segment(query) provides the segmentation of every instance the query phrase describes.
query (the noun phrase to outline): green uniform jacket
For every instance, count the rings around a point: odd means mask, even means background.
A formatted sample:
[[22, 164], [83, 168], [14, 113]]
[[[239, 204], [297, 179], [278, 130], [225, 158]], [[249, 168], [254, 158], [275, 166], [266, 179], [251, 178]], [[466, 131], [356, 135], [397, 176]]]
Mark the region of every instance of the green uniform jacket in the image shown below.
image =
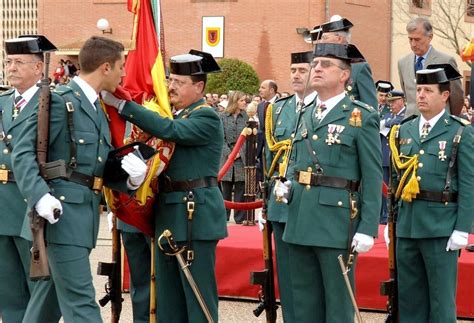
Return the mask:
[[[272, 117], [273, 134], [276, 142], [278, 142], [289, 138], [295, 129], [297, 119], [296, 106], [297, 96], [293, 95], [279, 100], [272, 106]], [[274, 181], [272, 181], [269, 189], [268, 200], [268, 219], [271, 221], [281, 222], [286, 223], [288, 218], [288, 205], [281, 203], [275, 202], [275, 195], [270, 193], [273, 191]], [[266, 142], [265, 151], [266, 168], [268, 171], [270, 167], [276, 152], [271, 152]], [[288, 166], [288, 170], [286, 176], [287, 180], [292, 180], [294, 175], [294, 169], [295, 163], [291, 162]], [[278, 166], [282, 160], [282, 155], [276, 165], [275, 171], [271, 176], [279, 177]], [[316, 100], [314, 100], [304, 108], [309, 110]], [[294, 162], [294, 155], [292, 155], [293, 160]]]
[[[474, 192], [473, 188], [474, 178], [474, 146], [471, 126], [466, 126], [464, 130], [458, 147], [457, 158], [453, 171], [450, 192], [458, 192], [458, 203], [451, 203], [433, 202], [421, 200], [410, 202], [401, 201], [398, 214], [397, 229], [397, 236], [403, 238], [428, 238], [449, 237], [454, 230], [470, 232], [474, 214]], [[417, 171], [419, 178], [420, 190], [426, 190], [440, 192], [444, 189], [453, 140], [458, 130], [464, 124], [461, 119], [451, 116], [446, 112], [438, 121], [424, 140], [420, 142], [419, 127], [420, 116], [402, 124], [399, 133], [400, 153], [410, 156], [418, 153], [419, 165]], [[445, 153], [446, 157], [444, 161], [439, 158], [440, 150], [443, 141], [446, 141]]]
[[[20, 236], [23, 223], [25, 219], [25, 212], [27, 205], [15, 182], [1, 182], [0, 205], [3, 205], [0, 211], [0, 217], [2, 224], [0, 227], [0, 235], [15, 236]], [[0, 108], [2, 111], [3, 117], [4, 137], [9, 138], [11, 148], [15, 145], [21, 131], [26, 123], [29, 116], [36, 110], [38, 101], [38, 92], [34, 95], [15, 120], [12, 120], [12, 110], [14, 103], [14, 89], [0, 94]], [[12, 170], [11, 152], [5, 143], [2, 138], [0, 141], [0, 169], [5, 170]]]
[[[222, 124], [216, 112], [210, 106], [198, 107], [204, 104], [204, 99], [199, 101], [185, 108], [174, 120], [162, 117], [158, 114], [143, 107], [133, 102], [128, 102], [124, 105], [121, 115], [148, 133], [165, 140], [172, 141], [176, 143], [173, 155], [165, 174], [173, 181], [182, 181], [196, 179], [210, 176], [217, 177], [224, 138]], [[227, 236], [226, 213], [222, 195], [218, 186], [194, 189], [195, 208], [192, 226], [192, 240], [218, 240]], [[158, 197], [157, 215], [155, 219], [156, 234], [160, 235], [165, 229], [171, 230], [175, 237], [176, 241], [187, 241], [187, 207], [185, 199], [189, 192], [178, 192], [167, 193], [159, 192]]]
[[348, 84], [346, 88], [348, 96], [352, 99], [358, 100], [371, 106], [376, 108], [378, 106], [378, 102], [376, 94], [376, 90], [370, 67], [367, 62], [363, 62], [359, 63], [351, 64], [352, 69], [351, 73], [351, 77]]
[[[336, 248], [348, 248], [349, 229], [352, 235], [357, 232], [373, 236], [377, 236], [381, 199], [382, 176], [378, 113], [371, 107], [358, 101], [351, 101], [346, 95], [325, 117], [320, 123], [314, 116], [315, 108], [306, 110], [303, 116], [303, 123], [296, 134], [293, 154], [295, 154], [294, 170], [305, 170], [309, 167], [315, 168], [305, 143], [302, 137], [302, 130], [307, 128], [307, 137], [323, 169], [323, 175], [339, 177], [349, 180], [360, 181], [359, 191], [353, 194], [357, 201], [358, 215], [350, 228], [349, 190], [319, 186], [306, 187], [293, 179], [292, 184], [292, 195], [289, 202], [289, 216], [283, 238], [286, 242], [303, 245]], [[340, 143], [328, 145], [325, 141], [328, 136], [328, 128], [329, 124], [345, 126], [339, 135]], [[361, 111], [361, 126], [353, 126], [348, 123], [355, 108]]]
[[[46, 225], [46, 235], [48, 242], [52, 243], [79, 246], [90, 248], [95, 247], [99, 225], [99, 206], [101, 195], [95, 193], [85, 186], [61, 179], [55, 179], [47, 183], [40, 175], [36, 160], [37, 112], [28, 119], [15, 147], [12, 158], [16, 177], [20, 190], [27, 199], [28, 207], [32, 208], [44, 194], [49, 192], [61, 201], [63, 213], [59, 221], [53, 225]], [[66, 101], [72, 102], [74, 107], [73, 117], [74, 129], [73, 134], [77, 144], [77, 167], [75, 171], [94, 176], [102, 177], [108, 153], [112, 149], [109, 129], [106, 117], [101, 108], [96, 111], [80, 88], [75, 82], [71, 81], [68, 85], [57, 89], [51, 96], [49, 149], [48, 156], [49, 162], [61, 159], [69, 163], [70, 157], [70, 137], [67, 119]]]

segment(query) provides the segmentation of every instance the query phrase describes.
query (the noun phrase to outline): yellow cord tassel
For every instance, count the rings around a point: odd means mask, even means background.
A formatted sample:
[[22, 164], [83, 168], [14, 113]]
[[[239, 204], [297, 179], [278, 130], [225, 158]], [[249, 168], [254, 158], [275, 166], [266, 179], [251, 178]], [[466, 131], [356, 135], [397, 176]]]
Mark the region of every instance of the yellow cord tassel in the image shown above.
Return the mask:
[[[407, 202], [412, 202], [413, 199], [416, 199], [417, 194], [419, 194], [419, 184], [417, 178], [416, 171], [418, 167], [418, 155], [416, 154], [410, 157], [406, 156], [400, 155], [396, 145], [396, 138], [400, 127], [401, 126], [397, 125], [392, 127], [390, 134], [389, 141], [389, 145], [392, 153], [391, 157], [392, 163], [396, 169], [401, 170], [405, 170], [401, 178], [395, 195], [397, 198], [401, 196], [401, 199]], [[402, 163], [402, 158], [407, 159]], [[410, 175], [410, 177], [407, 183], [405, 183]]]
[[274, 137], [273, 132], [273, 106], [271, 103], [267, 108], [265, 119], [265, 135], [267, 144], [271, 152], [276, 152], [271, 164], [270, 168], [267, 173], [268, 178], [272, 176], [275, 170], [276, 165], [282, 154], [283, 154], [282, 162], [279, 171], [280, 175], [281, 174], [285, 173], [289, 158], [288, 153], [290, 151], [291, 139], [287, 139], [277, 142]]

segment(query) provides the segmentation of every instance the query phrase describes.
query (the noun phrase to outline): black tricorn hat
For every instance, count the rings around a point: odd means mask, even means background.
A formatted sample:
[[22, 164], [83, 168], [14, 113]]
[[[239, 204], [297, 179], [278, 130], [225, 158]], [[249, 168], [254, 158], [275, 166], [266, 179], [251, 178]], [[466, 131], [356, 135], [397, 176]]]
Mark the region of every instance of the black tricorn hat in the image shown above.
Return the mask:
[[378, 80], [375, 84], [377, 92], [388, 93], [394, 89], [394, 88], [391, 82], [382, 80]]
[[392, 101], [397, 99], [401, 99], [405, 98], [404, 92], [397, 90], [393, 90], [388, 93], [387, 98], [388, 101]]
[[347, 31], [354, 26], [353, 25], [347, 18], [342, 18], [339, 20], [331, 21], [323, 24], [319, 26], [322, 28], [323, 33], [329, 32], [346, 31]]
[[170, 58], [170, 73], [180, 75], [202, 75], [215, 72], [220, 72], [221, 70], [219, 66], [212, 55], [208, 53], [200, 51], [195, 50], [191, 50], [188, 54], [174, 56]]
[[313, 56], [316, 57], [330, 57], [339, 59], [347, 61], [350, 63], [354, 63], [366, 61], [360, 52], [355, 45], [351, 44], [326, 43], [320, 43], [315, 45]]
[[46, 52], [56, 51], [57, 49], [45, 36], [41, 35], [23, 35], [17, 38], [5, 40], [5, 51], [7, 55], [26, 54], [40, 54]]
[[456, 80], [462, 77], [456, 69], [450, 64], [431, 64], [426, 67], [426, 69], [420, 70], [416, 72], [416, 84], [437, 84], [446, 83], [450, 81]]
[[306, 51], [308, 52], [303, 52], [291, 53], [291, 64], [310, 63], [313, 59], [313, 52], [311, 51]]

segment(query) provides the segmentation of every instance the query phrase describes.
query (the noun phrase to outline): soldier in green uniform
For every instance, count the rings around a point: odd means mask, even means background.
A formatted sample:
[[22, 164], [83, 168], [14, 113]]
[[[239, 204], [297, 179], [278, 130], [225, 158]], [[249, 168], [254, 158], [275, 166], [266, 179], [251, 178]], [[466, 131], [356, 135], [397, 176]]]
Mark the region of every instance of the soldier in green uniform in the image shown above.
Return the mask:
[[378, 103], [377, 108], [379, 115], [380, 119], [382, 120], [385, 115], [390, 112], [390, 107], [387, 100], [387, 97], [390, 91], [394, 89], [393, 85], [388, 81], [387, 81], [380, 80], [375, 83], [377, 94], [377, 99]]
[[391, 133], [390, 143], [396, 170], [397, 196], [401, 196], [398, 213], [396, 251], [397, 249], [398, 291], [400, 322], [456, 322], [456, 299], [457, 265], [459, 250], [467, 245], [474, 212], [474, 192], [472, 188], [474, 181], [474, 148], [472, 130], [467, 121], [451, 115], [445, 110], [450, 94], [450, 82], [461, 77], [457, 71], [448, 64], [428, 66], [426, 70], [419, 70], [416, 75], [417, 89], [417, 107], [422, 115], [406, 119], [401, 126]]
[[[56, 167], [52, 167], [45, 173], [50, 180], [46, 182], [40, 175], [39, 167], [35, 161], [38, 119], [37, 113], [32, 113], [20, 135], [12, 156], [15, 175], [20, 191], [26, 199], [29, 208], [35, 208], [39, 216], [47, 219], [46, 231], [49, 264], [61, 312], [65, 322], [102, 322], [99, 309], [95, 300], [95, 293], [90, 269], [89, 254], [96, 243], [99, 225], [99, 205], [101, 200], [102, 178], [105, 162], [112, 147], [107, 119], [99, 101], [98, 94], [101, 90], [115, 91], [124, 73], [124, 49], [122, 44], [103, 37], [92, 37], [86, 41], [79, 53], [79, 60], [81, 67], [81, 76], [73, 79], [67, 86], [61, 87], [51, 97], [48, 161], [58, 163]], [[137, 188], [145, 178], [146, 164], [132, 153], [123, 158], [122, 167], [130, 176], [120, 189], [124, 190]], [[58, 209], [62, 214], [57, 220], [53, 213]], [[45, 305], [39, 302], [34, 304], [35, 309]], [[31, 297], [36, 296], [36, 289]]]
[[[346, 92], [350, 98], [363, 102], [373, 107], [377, 107], [377, 102], [376, 91], [370, 67], [366, 61], [351, 64], [351, 76], [346, 85]], [[351, 35], [350, 30], [354, 25], [347, 19], [336, 15], [331, 18], [331, 21], [316, 27], [312, 32], [315, 38], [318, 42], [347, 44], [351, 43]], [[321, 38], [318, 40], [318, 36]]]
[[[169, 165], [162, 177], [157, 202], [155, 224], [157, 237], [166, 229], [171, 230], [177, 243], [185, 246], [194, 253], [194, 260], [188, 259], [191, 264], [189, 268], [211, 314], [214, 322], [218, 322], [218, 299], [215, 272], [215, 256], [217, 241], [227, 236], [226, 213], [222, 195], [217, 185], [217, 177], [224, 138], [222, 124], [215, 110], [204, 102], [203, 97], [208, 73], [221, 70], [211, 54], [192, 50], [187, 54], [175, 56], [170, 59], [170, 73], [168, 88], [171, 103], [175, 110], [175, 120], [170, 120], [142, 107], [136, 103], [119, 100], [110, 94], [104, 96], [107, 103], [117, 107], [121, 115], [148, 133], [165, 140], [175, 142], [175, 150]], [[157, 317], [160, 322], [208, 322], [175, 257], [158, 252], [156, 258], [157, 294]], [[192, 220], [187, 220], [193, 205]]]
[[[345, 84], [350, 77], [350, 63], [364, 58], [354, 45], [324, 43], [316, 45], [311, 78], [312, 87], [318, 92], [316, 105], [305, 111], [294, 138], [292, 155], [289, 168], [295, 170], [291, 186], [280, 181], [276, 183], [274, 192], [276, 199], [289, 202], [288, 219], [282, 239], [289, 244], [290, 268], [296, 322], [354, 322], [354, 310], [338, 262], [339, 254], [347, 260], [350, 249], [356, 252], [366, 252], [370, 250], [377, 234], [381, 199], [380, 190], [382, 183], [381, 156], [378, 115], [375, 109], [359, 101], [353, 101], [345, 94]], [[348, 273], [353, 285], [355, 267]]]
[[[315, 102], [316, 92], [309, 85], [308, 81], [310, 73], [310, 63], [313, 58], [313, 52], [307, 52], [291, 53], [290, 79], [293, 90], [295, 94], [285, 98], [276, 101], [272, 106], [267, 109], [267, 113], [271, 113], [271, 136], [267, 138], [265, 150], [266, 156], [267, 169], [272, 173], [267, 174], [272, 181], [276, 178], [283, 175], [288, 161], [283, 153], [278, 160], [273, 161], [279, 151], [277, 150], [275, 144], [291, 138], [291, 134], [294, 132], [298, 116], [302, 109], [307, 109]], [[294, 306], [291, 288], [291, 276], [289, 270], [289, 263], [288, 244], [282, 241], [282, 237], [288, 217], [288, 205], [283, 203], [276, 203], [274, 194], [270, 194], [268, 204], [268, 219], [271, 223], [274, 235], [279, 287], [283, 318], [285, 322], [295, 322], [293, 306]], [[286, 171], [286, 179], [290, 181], [293, 177], [293, 169]], [[270, 190], [273, 186], [274, 185], [270, 185]], [[272, 172], [272, 163], [274, 166]]]
[[[0, 202], [3, 207], [0, 213], [1, 224], [0, 231], [0, 293], [0, 315], [5, 323], [14, 322], [22, 322], [32, 293], [35, 288], [39, 291], [39, 296], [45, 303], [44, 308], [39, 308], [29, 316], [29, 322], [58, 322], [60, 315], [53, 284], [49, 281], [32, 282], [29, 278], [31, 242], [29, 232], [22, 234], [22, 224], [29, 220], [25, 217], [27, 205], [19, 191], [12, 172], [11, 152], [16, 143], [19, 134], [25, 125], [30, 115], [37, 109], [39, 93], [37, 84], [40, 80], [44, 71], [43, 53], [57, 49], [45, 37], [39, 35], [6, 40], [5, 44], [6, 60], [4, 61], [8, 80], [13, 88], [0, 94], [0, 144], [1, 148], [0, 161], [0, 175], [1, 187]], [[32, 299], [31, 304], [40, 300]]]

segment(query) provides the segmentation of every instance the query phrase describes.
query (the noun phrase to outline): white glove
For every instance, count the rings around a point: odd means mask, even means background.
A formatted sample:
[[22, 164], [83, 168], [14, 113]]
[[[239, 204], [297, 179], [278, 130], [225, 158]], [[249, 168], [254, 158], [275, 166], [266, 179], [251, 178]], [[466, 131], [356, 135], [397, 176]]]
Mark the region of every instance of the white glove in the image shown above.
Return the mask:
[[387, 249], [389, 248], [390, 240], [388, 226], [388, 224], [387, 224], [384, 229], [384, 232], [383, 233], [385, 242]]
[[281, 202], [286, 204], [288, 203], [288, 199], [291, 188], [291, 181], [288, 180], [284, 182], [283, 182], [279, 180], [275, 182], [275, 186], [273, 190], [277, 202]]
[[63, 211], [62, 208], [60, 201], [49, 193], [48, 193], [44, 195], [43, 195], [37, 203], [36, 202], [35, 208], [39, 216], [43, 217], [45, 219], [50, 223], [53, 224], [59, 221], [59, 218], [55, 219], [54, 216], [54, 211], [55, 209], [59, 209], [61, 215]]
[[109, 232], [112, 232], [113, 228], [114, 224], [113, 226], [113, 219], [114, 215], [113, 212], [108, 212], [107, 216], [107, 220], [108, 228]]
[[258, 212], [257, 215], [257, 220], [259, 231], [262, 232], [264, 228], [264, 224], [266, 223], [266, 218], [265, 220], [262, 216], [262, 212]]
[[466, 247], [468, 244], [468, 234], [469, 233], [456, 230], [454, 230], [451, 235], [449, 239], [446, 247], [446, 251], [453, 250], [451, 251], [459, 250]]
[[128, 183], [135, 189], [139, 187], [143, 182], [146, 176], [147, 168], [146, 163], [132, 152], [123, 157], [121, 164], [122, 169], [126, 171], [129, 175]]
[[126, 101], [118, 98], [113, 95], [113, 94], [107, 91], [101, 91], [101, 97], [103, 102], [108, 105], [116, 108], [120, 112], [122, 109]]
[[355, 252], [362, 253], [368, 252], [373, 246], [374, 244], [374, 238], [365, 234], [360, 233], [356, 233], [353, 238], [352, 244], [352, 248], [353, 246]]

